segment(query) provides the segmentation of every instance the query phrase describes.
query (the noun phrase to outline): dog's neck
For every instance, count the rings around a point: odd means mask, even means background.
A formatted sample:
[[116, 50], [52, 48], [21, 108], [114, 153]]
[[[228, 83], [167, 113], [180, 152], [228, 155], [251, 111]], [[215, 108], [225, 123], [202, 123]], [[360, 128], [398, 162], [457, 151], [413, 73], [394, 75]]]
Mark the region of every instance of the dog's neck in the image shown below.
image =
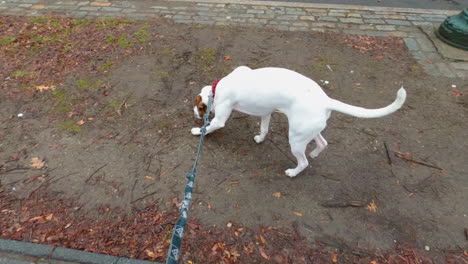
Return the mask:
[[214, 81], [212, 85], [211, 92], [212, 90], [213, 97], [214, 99], [216, 92], [216, 88], [218, 84], [221, 79], [218, 79]]

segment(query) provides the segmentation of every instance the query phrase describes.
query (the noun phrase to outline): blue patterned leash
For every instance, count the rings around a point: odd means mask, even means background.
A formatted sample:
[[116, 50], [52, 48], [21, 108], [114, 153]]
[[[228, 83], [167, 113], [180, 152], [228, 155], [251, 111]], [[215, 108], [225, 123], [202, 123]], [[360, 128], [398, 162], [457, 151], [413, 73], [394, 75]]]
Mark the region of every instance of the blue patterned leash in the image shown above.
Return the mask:
[[186, 185], [185, 190], [184, 200], [180, 203], [179, 208], [181, 215], [175, 225], [173, 232], [170, 246], [167, 259], [165, 264], [177, 264], [180, 256], [181, 256], [181, 248], [182, 240], [188, 216], [190, 206], [192, 199], [192, 192], [193, 190], [195, 177], [197, 172], [197, 168], [204, 140], [206, 133], [206, 127], [210, 124], [209, 117], [214, 96], [213, 91], [209, 96], [207, 111], [203, 117], [204, 123], [201, 129], [201, 134], [199, 143], [193, 168], [190, 172], [186, 174], [188, 181]]

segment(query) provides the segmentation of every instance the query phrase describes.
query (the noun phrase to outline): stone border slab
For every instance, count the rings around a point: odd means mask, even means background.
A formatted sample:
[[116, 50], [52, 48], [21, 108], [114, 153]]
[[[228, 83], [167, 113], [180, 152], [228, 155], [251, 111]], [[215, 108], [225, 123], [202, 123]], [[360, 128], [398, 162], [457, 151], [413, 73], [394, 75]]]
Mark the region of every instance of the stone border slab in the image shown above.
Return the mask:
[[113, 256], [84, 251], [52, 246], [13, 240], [0, 239], [0, 253], [3, 252], [16, 254], [24, 256], [23, 259], [11, 259], [4, 256], [0, 255], [0, 264], [3, 264], [2, 261], [9, 264], [16, 263], [35, 263], [30, 260], [30, 256], [39, 258], [45, 260], [59, 260], [73, 263], [94, 264], [162, 264], [162, 263], [139, 260]]

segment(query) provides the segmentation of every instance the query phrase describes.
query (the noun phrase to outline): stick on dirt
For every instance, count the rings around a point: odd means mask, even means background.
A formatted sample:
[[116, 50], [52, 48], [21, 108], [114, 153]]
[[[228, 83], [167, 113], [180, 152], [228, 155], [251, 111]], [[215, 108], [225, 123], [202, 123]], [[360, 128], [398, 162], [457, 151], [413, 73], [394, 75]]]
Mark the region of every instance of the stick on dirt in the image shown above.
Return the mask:
[[384, 145], [385, 149], [388, 162], [388, 163], [391, 167], [393, 164], [393, 163], [390, 156], [389, 151], [389, 150], [388, 146], [386, 142], [384, 142]]

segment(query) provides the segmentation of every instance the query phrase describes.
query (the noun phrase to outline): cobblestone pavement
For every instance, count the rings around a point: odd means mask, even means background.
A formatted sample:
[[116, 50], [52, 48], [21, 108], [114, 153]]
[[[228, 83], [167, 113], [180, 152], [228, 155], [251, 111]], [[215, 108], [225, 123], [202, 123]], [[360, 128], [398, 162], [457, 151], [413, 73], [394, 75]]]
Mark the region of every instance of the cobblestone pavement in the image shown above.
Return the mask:
[[196, 1], [192, 0], [170, 1], [117, 1], [101, 0], [97, 1], [71, 0], [0, 0], [0, 15], [22, 15], [35, 16], [49, 14], [70, 16], [80, 18], [107, 17], [122, 17], [140, 20], [144, 20], [162, 16], [173, 20], [179, 23], [192, 23], [222, 25], [234, 25], [251, 26], [293, 31], [343, 32], [347, 34], [369, 36], [391, 36], [403, 38], [408, 48], [428, 74], [437, 76], [456, 77], [468, 79], [468, 61], [458, 61], [447, 59], [441, 56], [431, 39], [421, 30], [421, 26], [433, 25], [437, 27], [447, 16], [456, 14], [461, 11], [373, 7], [279, 2], [224, 0], [206, 0]]

